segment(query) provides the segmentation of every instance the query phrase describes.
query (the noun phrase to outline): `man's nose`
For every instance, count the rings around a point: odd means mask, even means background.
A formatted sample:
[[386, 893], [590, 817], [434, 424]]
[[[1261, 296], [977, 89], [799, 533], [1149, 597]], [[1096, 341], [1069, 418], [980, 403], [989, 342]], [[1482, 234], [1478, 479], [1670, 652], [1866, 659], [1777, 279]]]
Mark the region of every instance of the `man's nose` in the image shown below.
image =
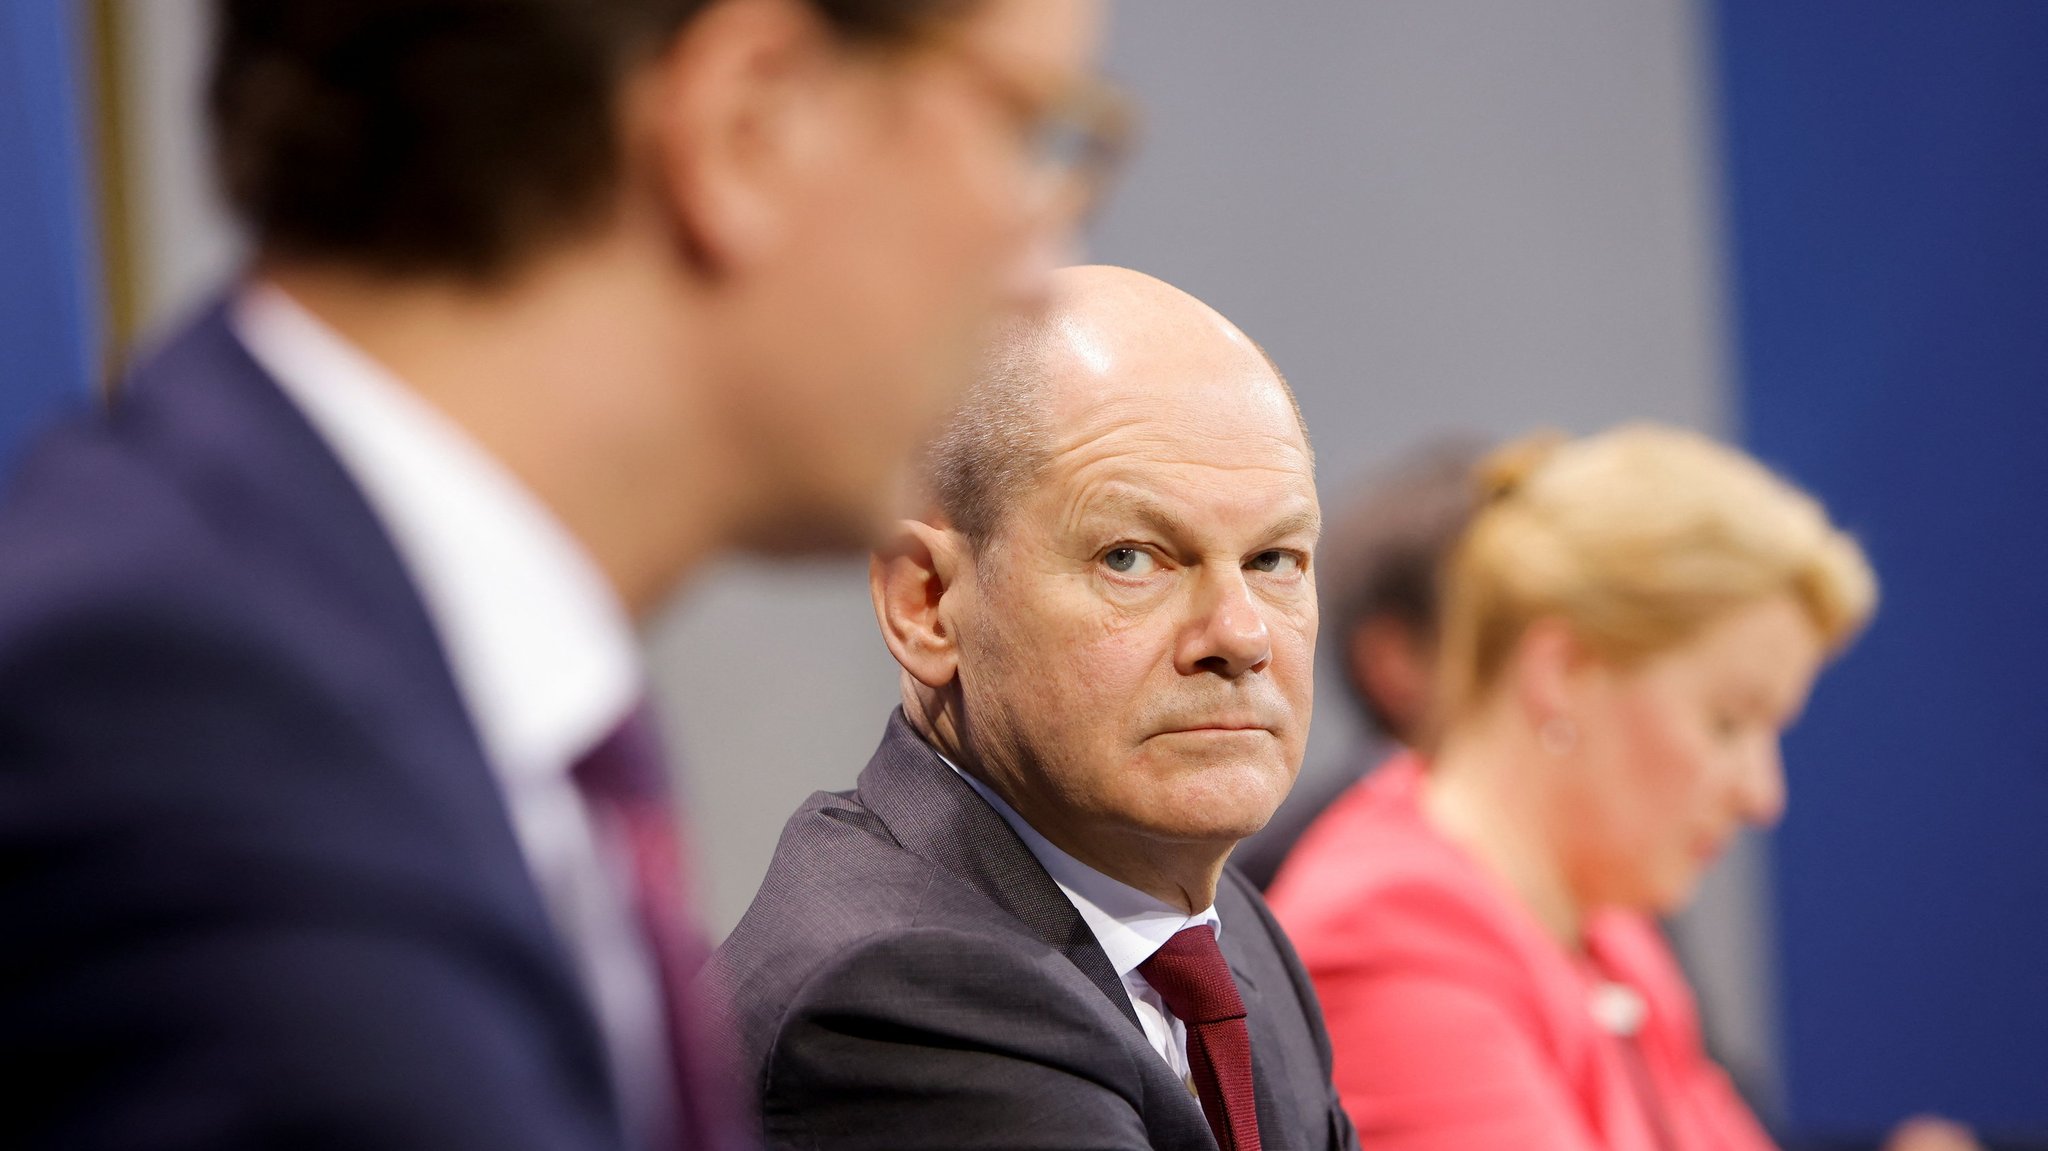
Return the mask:
[[1265, 667], [1271, 658], [1271, 638], [1262, 607], [1253, 595], [1241, 571], [1235, 570], [1206, 579], [1197, 593], [1195, 616], [1183, 637], [1177, 665], [1182, 674], [1212, 673], [1231, 678]]

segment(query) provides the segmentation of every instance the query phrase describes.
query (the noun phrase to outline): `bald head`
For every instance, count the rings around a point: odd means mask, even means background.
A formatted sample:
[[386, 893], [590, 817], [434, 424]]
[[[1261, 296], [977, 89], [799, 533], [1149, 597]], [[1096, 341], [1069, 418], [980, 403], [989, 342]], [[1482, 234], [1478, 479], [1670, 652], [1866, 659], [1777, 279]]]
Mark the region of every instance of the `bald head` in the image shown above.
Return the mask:
[[1306, 430], [1290, 387], [1264, 350], [1206, 303], [1160, 280], [1130, 269], [1097, 265], [1064, 268], [1055, 274], [1050, 305], [1041, 315], [1009, 321], [996, 335], [976, 382], [923, 457], [919, 478], [932, 510], [980, 548], [1037, 478], [1078, 414], [1105, 404], [1152, 410], [1179, 402], [1202, 403], [1205, 389], [1261, 389], [1288, 408], [1305, 447]]
[[909, 524], [870, 560], [870, 588], [886, 643], [904, 669], [904, 711], [940, 752], [996, 790], [1037, 831], [1085, 864], [1192, 912], [1209, 904], [1228, 847], [1266, 823], [1301, 764], [1312, 703], [1312, 666], [1318, 615], [1312, 566], [1321, 523], [1311, 454], [1292, 395], [1261, 349], [1211, 308], [1160, 281], [1124, 269], [1089, 267], [1062, 270], [1047, 314], [1008, 332], [962, 413], [932, 453], [927, 474], [939, 515]]

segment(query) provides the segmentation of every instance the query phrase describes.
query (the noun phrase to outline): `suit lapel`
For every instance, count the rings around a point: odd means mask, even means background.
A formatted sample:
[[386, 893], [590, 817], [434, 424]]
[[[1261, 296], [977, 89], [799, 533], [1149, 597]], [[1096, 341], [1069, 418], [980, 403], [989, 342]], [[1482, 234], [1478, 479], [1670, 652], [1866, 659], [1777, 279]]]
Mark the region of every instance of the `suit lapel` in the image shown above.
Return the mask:
[[859, 797], [905, 849], [949, 871], [1026, 926], [1037, 937], [1066, 956], [1118, 1009], [1135, 1028], [1140, 1025], [1123, 983], [1084, 920], [1008, 824], [917, 735], [898, 708], [892, 715], [880, 746], [858, 780]]
[[394, 654], [410, 663], [438, 705], [459, 699], [423, 604], [382, 524], [336, 455], [301, 412], [231, 333], [222, 303], [131, 374], [116, 402], [112, 419], [143, 442], [230, 539], [252, 539], [264, 546], [263, 560], [312, 585], [361, 625], [376, 627]]
[[604, 1059], [579, 981], [531, 877], [499, 788], [426, 608], [384, 526], [326, 441], [233, 335], [222, 303], [133, 370], [109, 419], [183, 490], [223, 543], [263, 570], [267, 609], [291, 621], [303, 644], [326, 661], [322, 669], [404, 773], [404, 785], [434, 806], [438, 829], [455, 840], [499, 901], [547, 958], [564, 1007], [584, 1024], [575, 1029], [579, 1056], [598, 1067]]

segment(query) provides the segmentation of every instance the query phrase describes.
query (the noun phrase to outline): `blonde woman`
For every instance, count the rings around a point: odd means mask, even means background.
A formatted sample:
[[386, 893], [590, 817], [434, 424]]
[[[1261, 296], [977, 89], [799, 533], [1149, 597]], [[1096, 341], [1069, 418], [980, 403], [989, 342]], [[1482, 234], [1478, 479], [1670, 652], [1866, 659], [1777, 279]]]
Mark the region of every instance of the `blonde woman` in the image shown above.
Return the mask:
[[[1507, 447], [1481, 465], [1482, 506], [1449, 563], [1442, 628], [1440, 712], [1427, 748], [1364, 780], [1314, 824], [1278, 878], [1270, 901], [1304, 958], [1328, 1016], [1338, 1087], [1366, 1146], [1404, 1151], [1761, 1151], [1772, 1143], [1702, 1049], [1691, 994], [1651, 919], [1684, 904], [1702, 873], [1743, 825], [1774, 822], [1785, 804], [1778, 737], [1801, 710], [1819, 668], [1866, 623], [1877, 595], [1864, 555], [1814, 501], [1738, 452], [1691, 433], [1634, 425], [1573, 442], [1539, 438]], [[1915, 1127], [1905, 1145], [1969, 1146], [1954, 1129]]]

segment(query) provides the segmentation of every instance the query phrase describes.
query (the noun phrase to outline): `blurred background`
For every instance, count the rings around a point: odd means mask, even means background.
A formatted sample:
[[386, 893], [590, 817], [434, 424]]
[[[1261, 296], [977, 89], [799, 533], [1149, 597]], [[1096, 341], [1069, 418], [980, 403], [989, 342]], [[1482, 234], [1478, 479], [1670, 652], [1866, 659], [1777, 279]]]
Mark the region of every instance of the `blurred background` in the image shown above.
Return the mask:
[[[1952, 1114], [2004, 1146], [2048, 1146], [2048, 408], [2048, 5], [2035, 0], [1303, 0], [1284, 5], [1125, 0], [1115, 7], [1109, 68], [1145, 106], [1144, 148], [1092, 239], [1090, 258], [1142, 268], [1207, 299], [1268, 348], [1296, 386], [1317, 444], [1327, 502], [1407, 444], [1446, 431], [1504, 437], [1542, 424], [1580, 432], [1641, 416], [1732, 437], [1819, 494], [1870, 548], [1886, 590], [1877, 625], [1821, 687], [1788, 745], [1792, 811], [1778, 832], [1733, 854], [1677, 933], [1699, 988], [1714, 1047], [1791, 1144], [1862, 1146], [1913, 1109]], [[213, 200], [199, 103], [208, 39], [206, 0], [3, 0], [0, 35], [0, 468], [56, 410], [92, 402], [123, 357], [234, 272], [241, 244]], [[722, 933], [746, 908], [785, 815], [813, 788], [851, 786], [898, 694], [893, 666], [874, 631], [860, 562], [728, 567], [707, 578], [648, 636], [670, 726], [689, 780], [710, 921]], [[1359, 731], [1333, 675], [1326, 677], [1307, 772], [1334, 769]]]

